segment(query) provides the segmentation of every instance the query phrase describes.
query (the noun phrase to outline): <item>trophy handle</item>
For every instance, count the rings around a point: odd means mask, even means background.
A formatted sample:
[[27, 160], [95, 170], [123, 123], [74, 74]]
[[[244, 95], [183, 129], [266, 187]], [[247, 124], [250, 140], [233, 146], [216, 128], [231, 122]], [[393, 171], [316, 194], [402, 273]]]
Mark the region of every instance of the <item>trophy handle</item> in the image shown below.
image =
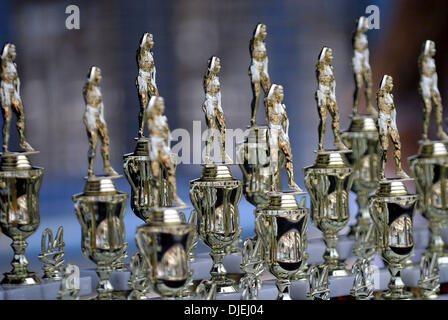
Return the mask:
[[198, 190], [196, 185], [194, 183], [193, 185], [189, 192], [192, 203], [198, 215], [202, 214], [201, 213], [200, 206], [198, 205], [199, 201], [197, 196], [197, 192]]
[[80, 209], [80, 204], [77, 200], [74, 204], [75, 213], [76, 213], [78, 219], [84, 230], [87, 230], [87, 225], [84, 220]]
[[315, 192], [311, 191], [313, 190], [313, 186], [311, 182], [314, 177], [314, 175], [311, 170], [308, 170], [305, 175], [304, 180], [306, 187], [309, 192], [308, 192], [311, 201], [314, 206], [317, 206], [317, 199], [315, 195]]
[[[150, 257], [144, 248], [144, 247], [141, 242], [140, 238], [136, 233], [135, 238], [136, 245], [140, 253], [143, 257], [143, 259], [146, 259], [146, 262], [152, 261]], [[151, 277], [152, 279], [152, 267], [150, 263], [146, 263], [147, 271], [147, 272]], [[149, 237], [150, 242], [148, 244], [149, 248], [150, 246], [152, 241]], [[149, 254], [151, 254], [150, 252]]]
[[127, 179], [133, 190], [137, 190], [137, 188], [133, 181], [130, 174], [129, 169], [132, 166], [134, 166], [134, 159], [130, 157], [127, 157], [123, 166], [124, 172]]

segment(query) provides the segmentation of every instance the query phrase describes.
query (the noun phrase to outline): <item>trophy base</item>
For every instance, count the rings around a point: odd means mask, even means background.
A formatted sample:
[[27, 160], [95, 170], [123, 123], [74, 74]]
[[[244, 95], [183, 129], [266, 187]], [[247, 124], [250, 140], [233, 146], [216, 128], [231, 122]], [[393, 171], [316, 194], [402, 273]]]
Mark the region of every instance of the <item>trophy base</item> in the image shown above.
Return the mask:
[[208, 292], [210, 290], [212, 285], [216, 283], [216, 293], [219, 294], [225, 294], [238, 293], [239, 291], [239, 281], [243, 274], [235, 274], [227, 273], [227, 278], [223, 281], [218, 282], [213, 282], [213, 279], [206, 281], [205, 286]]
[[339, 268], [335, 269], [328, 270], [328, 276], [331, 277], [347, 277], [351, 275], [351, 273], [347, 268], [346, 270], [345, 266], [340, 266]]
[[381, 294], [381, 298], [385, 300], [411, 300], [415, 297], [414, 296], [411, 292], [407, 291], [403, 291], [399, 293], [394, 293], [390, 291], [386, 291]]
[[8, 273], [4, 273], [4, 277], [2, 281], [1, 280], [1, 285], [18, 285], [23, 286], [40, 284], [42, 282], [41, 281], [37, 276], [35, 272], [28, 272], [27, 274], [23, 275], [18, 275], [13, 273], [7, 272]]

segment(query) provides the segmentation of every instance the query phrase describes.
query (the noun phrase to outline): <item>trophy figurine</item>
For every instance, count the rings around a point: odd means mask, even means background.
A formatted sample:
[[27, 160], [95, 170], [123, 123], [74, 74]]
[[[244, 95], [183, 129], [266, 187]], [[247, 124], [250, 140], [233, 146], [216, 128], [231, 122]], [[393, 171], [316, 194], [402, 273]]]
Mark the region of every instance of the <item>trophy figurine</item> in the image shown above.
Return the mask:
[[40, 261], [44, 263], [43, 269], [44, 273], [43, 279], [60, 280], [62, 279], [62, 275], [61, 270], [64, 264], [64, 257], [65, 253], [63, 247], [64, 249], [65, 244], [63, 241], [63, 227], [61, 226], [58, 230], [54, 239], [53, 238], [53, 233], [50, 228], [45, 229], [42, 235], [41, 244], [41, 248], [42, 252], [38, 257]]
[[[12, 240], [11, 246], [15, 252], [11, 263], [13, 270], [6, 273], [1, 283], [8, 285], [29, 285], [41, 283], [35, 272], [28, 271], [28, 261], [25, 255], [27, 244], [26, 239], [37, 230], [40, 222], [39, 207], [39, 194], [45, 169], [32, 166], [28, 156], [37, 154], [27, 141], [25, 133], [25, 116], [22, 101], [20, 95], [20, 82], [15, 62], [16, 50], [14, 44], [6, 43], [3, 48], [1, 55], [1, 103], [3, 119], [3, 153], [1, 154], [0, 169], [0, 225], [2, 232]], [[20, 140], [19, 145], [25, 151], [15, 152], [9, 151], [10, 126], [13, 111], [17, 116], [16, 126], [18, 130]]]
[[139, 252], [146, 263], [147, 269], [146, 268], [147, 277], [151, 283], [152, 289], [164, 299], [174, 299], [189, 285], [191, 277], [190, 264], [188, 256], [188, 252], [194, 237], [194, 225], [184, 222], [179, 212], [180, 207], [159, 207], [152, 209], [151, 216], [148, 223], [137, 227], [136, 242]]
[[[356, 223], [351, 228], [350, 234], [354, 235], [358, 229], [365, 233], [371, 224], [368, 206], [368, 197], [371, 192], [375, 190], [378, 184], [378, 165], [379, 161], [378, 156], [379, 152], [378, 131], [376, 124], [378, 114], [372, 105], [371, 97], [372, 93], [372, 75], [369, 60], [369, 53], [367, 37], [365, 33], [368, 29], [368, 22], [366, 17], [361, 16], [357, 21], [352, 40], [354, 55], [352, 59], [352, 64], [354, 72], [355, 87], [352, 120], [348, 130], [342, 133], [342, 138], [344, 142], [353, 152], [346, 156], [353, 169], [353, 180], [352, 191], [357, 195], [358, 212], [356, 216]], [[358, 114], [359, 100], [363, 83], [365, 96], [367, 114]]]
[[[413, 221], [414, 209], [418, 196], [409, 192], [403, 182], [408, 181], [413, 181], [404, 171], [401, 166], [401, 144], [396, 122], [396, 112], [392, 94], [393, 82], [392, 77], [385, 75], [382, 80], [377, 95], [377, 103], [379, 111], [379, 119], [378, 119], [381, 148], [380, 181], [376, 193], [370, 197], [370, 215], [376, 227], [377, 250], [386, 263], [391, 275], [388, 286], [389, 290], [381, 295], [385, 299], [411, 299], [413, 294], [405, 290], [405, 286], [401, 278], [401, 272], [407, 259], [411, 256], [414, 246], [414, 238]], [[386, 178], [386, 166], [389, 138], [393, 141], [394, 157], [398, 178]]]
[[261, 91], [262, 89], [266, 95], [271, 86], [270, 78], [268, 72], [268, 59], [265, 41], [267, 34], [267, 28], [265, 24], [258, 23], [254, 31], [253, 37], [250, 42], [251, 63], [249, 69], [249, 76], [251, 80], [251, 84], [253, 93], [253, 98], [251, 104], [251, 127], [256, 126], [256, 120]]
[[306, 274], [306, 245], [307, 247], [306, 235], [308, 220], [308, 210], [304, 205], [304, 200], [299, 204], [296, 199], [296, 195], [304, 195], [306, 192], [296, 191], [286, 191], [280, 192], [274, 191], [269, 193], [269, 201], [266, 206], [257, 209], [256, 228], [258, 238], [262, 240], [265, 251], [265, 262], [268, 267], [270, 272], [276, 277], [276, 284], [278, 291], [278, 295], [277, 300], [292, 300], [289, 293], [292, 278], [298, 273]]
[[[107, 126], [104, 118], [102, 98], [99, 84], [101, 80], [101, 70], [97, 67], [91, 67], [83, 90], [86, 106], [84, 117], [89, 143], [89, 151], [88, 156], [89, 164], [88, 175], [85, 179], [86, 183], [83, 193], [78, 194], [73, 196], [74, 208], [82, 229], [82, 250], [83, 254], [97, 264], [97, 273], [99, 277], [99, 282], [97, 287], [98, 299], [105, 300], [113, 298], [113, 287], [110, 282], [110, 275], [113, 270], [112, 265], [126, 254], [126, 250], [124, 218], [128, 194], [118, 191], [113, 180], [121, 178], [109, 164], [109, 140]], [[102, 143], [102, 153], [105, 171], [107, 175], [96, 176], [93, 172], [98, 135]]]
[[[448, 217], [448, 191], [447, 187], [448, 179], [448, 152], [446, 147], [446, 143], [448, 138], [442, 127], [442, 111], [441, 97], [437, 85], [437, 76], [434, 58], [435, 52], [435, 43], [430, 40], [426, 40], [423, 46], [422, 52], [419, 58], [419, 69], [421, 77], [419, 91], [423, 101], [424, 111], [423, 139], [419, 143], [419, 154], [409, 158], [410, 166], [412, 175], [415, 180], [417, 192], [420, 196], [420, 200], [417, 205], [421, 213], [429, 222], [430, 237], [428, 249], [425, 254], [431, 256], [437, 252], [438, 264], [448, 264], [448, 254], [444, 251], [445, 243], [441, 236], [442, 229]], [[428, 139], [428, 131], [432, 107], [435, 107], [435, 114], [437, 129], [437, 135], [440, 140], [433, 141]]]
[[[347, 224], [349, 220], [349, 203], [348, 194], [352, 184], [353, 170], [347, 161], [345, 154], [351, 152], [341, 141], [339, 133], [339, 113], [335, 95], [335, 81], [331, 64], [334, 56], [330, 48], [324, 47], [320, 54], [316, 69], [318, 87], [315, 95], [320, 119], [319, 128], [319, 146], [316, 159], [313, 166], [304, 168], [306, 187], [310, 195], [311, 205], [311, 221], [324, 235], [323, 239], [326, 245], [324, 256], [324, 264], [328, 266], [329, 276], [349, 276], [349, 271], [340, 259], [336, 247], [338, 240], [338, 234]], [[326, 122], [326, 112], [328, 108], [332, 116], [332, 124], [335, 146], [339, 149], [324, 150], [323, 146]]]
[[423, 256], [420, 262], [420, 280], [418, 281], [418, 285], [422, 292], [423, 299], [430, 300], [437, 299], [439, 293], [440, 287], [439, 283], [440, 279], [437, 253], [435, 253], [431, 256], [427, 255]]

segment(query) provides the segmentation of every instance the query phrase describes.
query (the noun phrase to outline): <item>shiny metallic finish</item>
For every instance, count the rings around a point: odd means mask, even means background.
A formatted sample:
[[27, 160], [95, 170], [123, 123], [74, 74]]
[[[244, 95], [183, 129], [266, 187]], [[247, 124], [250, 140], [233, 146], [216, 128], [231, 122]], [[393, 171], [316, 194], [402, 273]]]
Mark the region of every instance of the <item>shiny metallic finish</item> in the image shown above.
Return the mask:
[[11, 264], [13, 267], [12, 271], [6, 273], [1, 283], [11, 285], [29, 285], [41, 283], [35, 272], [31, 272], [27, 270], [28, 261], [25, 255], [27, 244], [26, 239], [37, 230], [40, 223], [39, 204], [39, 194], [45, 169], [31, 166], [28, 155], [38, 152], [27, 152], [25, 153], [6, 153], [2, 155], [0, 167], [0, 224], [2, 232], [7, 236], [13, 240], [11, 246], [14, 251], [14, 256]]
[[418, 155], [409, 158], [410, 166], [412, 175], [415, 180], [417, 192], [421, 198], [418, 203], [418, 207], [421, 213], [429, 222], [430, 237], [427, 251], [425, 254], [430, 256], [437, 252], [438, 264], [448, 264], [448, 254], [445, 250], [445, 243], [441, 235], [443, 224], [447, 221], [448, 215], [448, 153], [444, 143], [435, 141], [421, 142]]
[[328, 265], [325, 264], [320, 266], [313, 266], [309, 269], [308, 274], [309, 287], [309, 291], [307, 294], [307, 298], [310, 300], [330, 300], [329, 280]]
[[62, 272], [61, 270], [64, 264], [64, 254], [65, 256], [64, 248], [65, 244], [63, 241], [63, 227], [61, 226], [58, 230], [54, 239], [52, 230], [48, 228], [44, 230], [43, 235], [42, 233], [41, 248], [42, 252], [38, 257], [40, 261], [44, 263], [43, 267], [44, 273], [43, 279], [60, 280], [62, 279]]
[[410, 299], [413, 297], [412, 293], [405, 290], [405, 286], [401, 278], [401, 272], [405, 262], [412, 254], [414, 247], [414, 236], [413, 223], [414, 209], [418, 196], [415, 194], [410, 194], [403, 182], [403, 179], [390, 179], [380, 181], [376, 194], [370, 197], [370, 211], [371, 217], [376, 227], [376, 235], [378, 252], [386, 263], [391, 275], [388, 287], [390, 289], [381, 296], [385, 299], [399, 299], [397, 300]]
[[350, 291], [351, 296], [352, 296], [357, 300], [370, 300], [373, 298], [374, 290], [374, 269], [370, 264], [369, 260], [365, 259], [358, 259], [352, 267], [352, 272], [355, 276], [353, 287]]
[[266, 263], [271, 273], [277, 278], [276, 283], [278, 294], [277, 300], [292, 300], [289, 293], [292, 277], [300, 271], [306, 269], [306, 248], [307, 246], [306, 235], [308, 220], [308, 209], [299, 205], [296, 198], [297, 195], [304, 195], [304, 192], [292, 191], [284, 192], [269, 192], [269, 202], [265, 207], [257, 209], [256, 228], [258, 238], [262, 239], [266, 252]]
[[358, 211], [356, 215], [356, 224], [350, 229], [353, 236], [359, 228], [359, 232], [367, 232], [371, 223], [368, 206], [368, 195], [377, 188], [379, 171], [379, 144], [378, 139], [379, 137], [375, 118], [368, 116], [354, 116], [348, 130], [342, 133], [342, 138], [344, 142], [352, 151], [352, 153], [347, 154], [347, 158], [353, 169], [353, 179], [352, 190], [357, 196], [356, 200], [358, 205]]
[[140, 253], [137, 253], [131, 257], [130, 270], [130, 278], [128, 282], [128, 285], [132, 290], [126, 299], [131, 300], [147, 300], [149, 299], [146, 295], [147, 292], [149, 292], [150, 284], [149, 280], [146, 276], [148, 268], [145, 261]]
[[439, 294], [440, 286], [440, 277], [438, 263], [438, 257], [437, 253], [433, 253], [431, 256], [427, 255], [422, 257], [420, 264], [420, 279], [418, 282], [418, 286], [422, 292], [423, 299], [430, 300], [437, 299]]
[[352, 184], [353, 178], [352, 174], [353, 170], [348, 163], [345, 156], [346, 151], [318, 151], [317, 157], [313, 166], [304, 168], [305, 178], [305, 184], [310, 196], [311, 202], [311, 221], [318, 229], [324, 233], [324, 239], [326, 246], [326, 250], [323, 256], [330, 276], [348, 276], [349, 272], [346, 268], [344, 263], [339, 260], [339, 255], [336, 248], [338, 240], [338, 232], [342, 230], [347, 224], [349, 220], [349, 203], [348, 194]]
[[233, 246], [235, 240], [239, 238], [241, 230], [239, 226], [240, 220], [238, 205], [241, 199], [242, 191], [242, 181], [234, 179], [228, 166], [217, 164], [204, 164], [201, 178], [190, 181], [190, 198], [197, 213], [197, 231], [201, 240], [211, 248], [210, 256], [213, 258], [213, 265], [210, 272], [212, 277], [208, 285], [216, 284], [218, 293], [228, 293], [237, 292], [238, 288], [234, 281], [226, 276], [227, 272], [223, 264], [224, 257], [228, 248]]
[[148, 223], [138, 227], [135, 238], [139, 252], [145, 260], [147, 267], [147, 278], [150, 280], [153, 290], [160, 295], [164, 299], [174, 299], [178, 294], [184, 290], [189, 283], [192, 275], [189, 262], [188, 253], [193, 241], [194, 233], [194, 225], [183, 222], [178, 210], [180, 208], [172, 207], [162, 207], [160, 208], [154, 208]]
[[110, 275], [113, 270], [112, 264], [124, 254], [126, 250], [124, 217], [128, 195], [117, 190], [113, 181], [121, 176], [94, 176], [86, 179], [86, 185], [83, 193], [75, 195], [73, 197], [75, 211], [82, 228], [82, 243], [81, 248], [84, 255], [97, 264], [97, 273], [99, 278], [99, 282], [97, 287], [98, 299], [105, 300], [113, 298], [113, 287], [110, 281]]

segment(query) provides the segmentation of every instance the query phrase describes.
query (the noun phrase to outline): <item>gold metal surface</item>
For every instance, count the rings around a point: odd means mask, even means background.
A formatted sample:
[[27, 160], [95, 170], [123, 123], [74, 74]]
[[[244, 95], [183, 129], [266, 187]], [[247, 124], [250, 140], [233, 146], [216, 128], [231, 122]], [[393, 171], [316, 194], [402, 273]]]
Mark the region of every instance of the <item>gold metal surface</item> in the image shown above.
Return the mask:
[[423, 256], [420, 262], [420, 280], [418, 281], [418, 285], [422, 292], [423, 299], [428, 300], [437, 299], [439, 294], [440, 288], [440, 277], [438, 263], [439, 258], [436, 252], [430, 255]]
[[63, 227], [61, 226], [58, 230], [54, 239], [53, 238], [53, 233], [51, 229], [46, 228], [42, 234], [41, 245], [41, 253], [38, 257], [40, 261], [44, 263], [43, 267], [44, 273], [43, 279], [60, 280], [62, 279], [62, 275], [61, 270], [64, 264], [64, 254], [65, 256], [64, 248], [65, 244], [63, 240]]
[[374, 272], [373, 268], [370, 264], [369, 260], [365, 259], [358, 259], [352, 267], [352, 272], [355, 276], [353, 286], [349, 293], [357, 300], [370, 300], [373, 298], [374, 288], [374, 278], [373, 280]]

